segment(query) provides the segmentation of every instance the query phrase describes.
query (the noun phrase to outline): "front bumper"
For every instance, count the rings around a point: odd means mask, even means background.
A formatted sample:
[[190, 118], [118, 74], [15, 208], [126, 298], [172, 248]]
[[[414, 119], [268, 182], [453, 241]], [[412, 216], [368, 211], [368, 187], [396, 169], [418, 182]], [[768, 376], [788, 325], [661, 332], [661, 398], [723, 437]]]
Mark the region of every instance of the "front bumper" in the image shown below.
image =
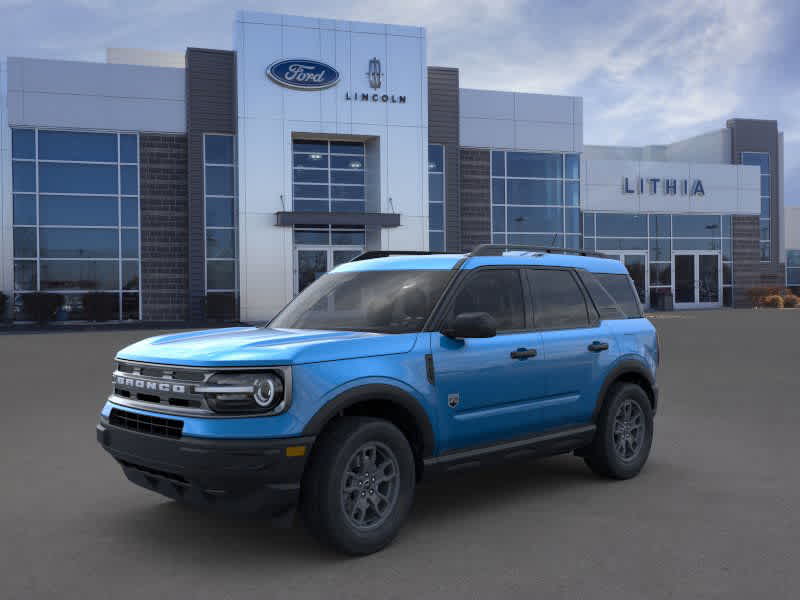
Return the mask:
[[134, 431], [111, 425], [106, 417], [101, 417], [97, 430], [97, 440], [120, 464], [127, 478], [134, 483], [163, 495], [192, 504], [227, 512], [281, 514], [294, 507], [298, 499], [303, 470], [315, 438], [311, 436], [301, 437], [257, 439], [219, 439], [184, 437], [173, 439]]

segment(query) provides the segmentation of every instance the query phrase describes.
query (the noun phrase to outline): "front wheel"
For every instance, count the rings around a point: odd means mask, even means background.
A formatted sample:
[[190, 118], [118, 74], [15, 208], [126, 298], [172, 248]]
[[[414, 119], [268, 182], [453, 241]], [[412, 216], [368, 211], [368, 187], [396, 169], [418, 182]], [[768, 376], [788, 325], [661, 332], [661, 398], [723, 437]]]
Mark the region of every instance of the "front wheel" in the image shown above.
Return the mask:
[[346, 554], [361, 555], [376, 552], [390, 543], [397, 534], [409, 511], [413, 500], [415, 477], [415, 464], [413, 454], [406, 438], [395, 426], [385, 420], [363, 417], [343, 417], [324, 432], [315, 446], [311, 461], [303, 481], [301, 508], [307, 526], [319, 540]]
[[587, 449], [584, 459], [587, 465], [598, 475], [618, 479], [630, 479], [640, 472], [648, 458], [652, 442], [653, 432], [653, 423], [652, 410], [648, 395], [640, 386], [630, 383], [616, 383], [609, 391], [599, 416], [596, 435], [592, 443]]

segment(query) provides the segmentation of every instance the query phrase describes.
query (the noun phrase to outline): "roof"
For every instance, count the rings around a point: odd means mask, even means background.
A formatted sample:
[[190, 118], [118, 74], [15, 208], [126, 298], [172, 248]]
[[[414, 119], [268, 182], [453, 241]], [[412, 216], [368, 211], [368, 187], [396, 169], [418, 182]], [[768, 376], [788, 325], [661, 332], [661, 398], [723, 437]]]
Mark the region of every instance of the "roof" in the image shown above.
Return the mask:
[[500, 265], [515, 266], [558, 266], [584, 269], [591, 272], [602, 273], [627, 274], [627, 270], [622, 263], [615, 259], [565, 254], [536, 252], [510, 252], [499, 256], [472, 256], [464, 254], [399, 255], [349, 262], [337, 267], [332, 271], [336, 273], [378, 270], [450, 270], [463, 259], [460, 269], [472, 269], [484, 266]]

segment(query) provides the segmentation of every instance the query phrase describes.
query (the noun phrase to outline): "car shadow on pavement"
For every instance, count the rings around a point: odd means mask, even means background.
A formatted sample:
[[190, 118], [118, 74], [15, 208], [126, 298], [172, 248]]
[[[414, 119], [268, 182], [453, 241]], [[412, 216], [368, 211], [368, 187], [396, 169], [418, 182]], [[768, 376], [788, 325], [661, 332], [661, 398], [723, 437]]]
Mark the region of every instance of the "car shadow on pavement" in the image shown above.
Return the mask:
[[[283, 561], [288, 565], [295, 564], [298, 557], [323, 563], [347, 558], [321, 547], [305, 530], [298, 514], [292, 527], [276, 527], [267, 519], [215, 513], [197, 509], [150, 494], [146, 503], [119, 510], [104, 525], [110, 535], [123, 539], [133, 553], [145, 552], [154, 557], [172, 561], [188, 560], [187, 565], [197, 568], [207, 562], [210, 569], [224, 567], [226, 562], [239, 568], [261, 568], [268, 554], [273, 568]], [[434, 531], [444, 525], [462, 522], [465, 528], [476, 519], [490, 518], [499, 511], [533, 500], [545, 505], [552, 496], [601, 481], [592, 475], [580, 460], [568, 456], [550, 459], [518, 462], [446, 475], [433, 481], [424, 481], [417, 487], [414, 507], [400, 535], [400, 543], [405, 534]]]

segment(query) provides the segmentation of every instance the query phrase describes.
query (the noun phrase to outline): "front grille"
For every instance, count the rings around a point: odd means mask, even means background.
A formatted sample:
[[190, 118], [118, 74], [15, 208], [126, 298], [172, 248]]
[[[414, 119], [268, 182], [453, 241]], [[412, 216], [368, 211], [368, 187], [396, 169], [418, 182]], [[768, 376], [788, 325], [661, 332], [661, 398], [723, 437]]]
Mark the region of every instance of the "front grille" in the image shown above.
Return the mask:
[[181, 438], [184, 423], [180, 420], [161, 418], [122, 410], [113, 408], [110, 414], [109, 421], [111, 425], [138, 432], [172, 438]]

